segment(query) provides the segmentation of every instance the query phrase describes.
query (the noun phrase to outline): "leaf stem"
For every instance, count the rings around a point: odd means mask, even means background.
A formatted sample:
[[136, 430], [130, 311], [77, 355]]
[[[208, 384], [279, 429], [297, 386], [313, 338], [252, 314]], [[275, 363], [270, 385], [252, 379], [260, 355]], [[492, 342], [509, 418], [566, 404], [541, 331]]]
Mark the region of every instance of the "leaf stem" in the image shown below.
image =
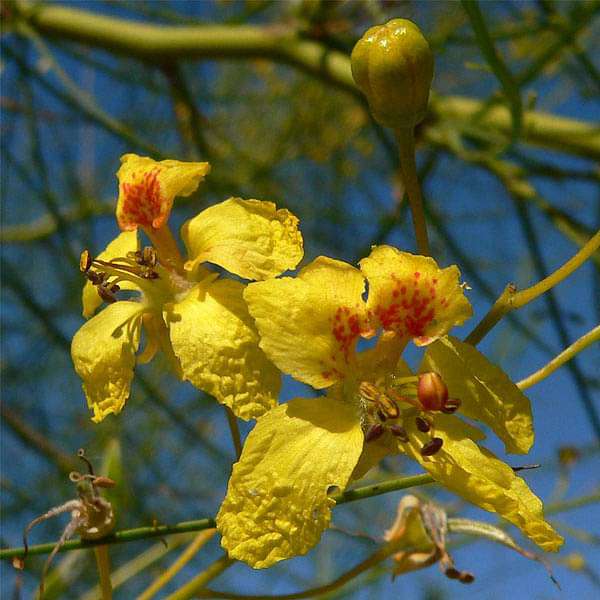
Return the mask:
[[94, 552], [97, 565], [102, 600], [112, 600], [112, 589], [110, 573], [110, 564], [108, 550], [108, 545], [99, 545], [94, 548]]
[[173, 593], [166, 597], [165, 600], [186, 600], [193, 597], [204, 597], [199, 592], [207, 583], [219, 575], [228, 568], [236, 561], [224, 554], [216, 561], [212, 563], [209, 567]]
[[[94, 541], [72, 540], [67, 542], [60, 548], [60, 552], [103, 545], [115, 544], [176, 534], [216, 528], [216, 524], [213, 517], [179, 523], [171, 526], [165, 525], [150, 526], [118, 531], [103, 539]], [[412, 476], [398, 478], [342, 492], [331, 496], [338, 505], [412, 487], [433, 483], [433, 478], [428, 474], [421, 474]], [[56, 544], [56, 541], [51, 543], [29, 546], [28, 556], [50, 553]], [[8, 559], [24, 555], [24, 547], [0, 549], [0, 559]]]
[[153, 582], [143, 593], [138, 596], [136, 600], [149, 600], [153, 597], [181, 570], [216, 533], [216, 529], [201, 531], [180, 555], [175, 562], [158, 577]]
[[430, 256], [428, 237], [421, 190], [416, 168], [414, 133], [414, 128], [398, 128], [395, 133], [399, 148], [400, 162], [403, 182], [409, 201], [417, 245], [418, 253], [424, 256]]
[[547, 277], [536, 284], [518, 292], [513, 284], [508, 285], [485, 316], [465, 340], [468, 343], [475, 345], [501, 320], [504, 315], [511, 311], [522, 307], [534, 300], [565, 279], [582, 265], [600, 248], [600, 231], [598, 231], [574, 256]]
[[523, 390], [533, 386], [549, 376], [565, 363], [570, 360], [581, 351], [600, 339], [600, 325], [597, 326], [585, 334], [537, 371], [517, 383], [518, 387]]

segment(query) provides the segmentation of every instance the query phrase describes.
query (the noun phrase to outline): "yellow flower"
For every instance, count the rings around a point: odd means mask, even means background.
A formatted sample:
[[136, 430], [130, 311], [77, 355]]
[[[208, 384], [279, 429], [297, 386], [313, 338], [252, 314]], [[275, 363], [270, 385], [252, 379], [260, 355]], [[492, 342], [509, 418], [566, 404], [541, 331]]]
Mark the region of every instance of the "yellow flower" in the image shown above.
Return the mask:
[[[445, 335], [453, 326], [463, 323], [473, 312], [459, 281], [460, 274], [456, 266], [440, 269], [433, 259], [401, 252], [389, 246], [378, 246], [360, 264], [360, 268], [321, 256], [295, 276], [249, 284], [244, 295], [261, 336], [261, 349], [283, 371], [327, 394], [313, 399], [295, 399], [264, 414], [248, 437], [239, 462], [234, 467], [226, 497], [216, 518], [223, 545], [231, 556], [260, 569], [280, 560], [308, 552], [329, 524], [333, 501], [327, 493], [334, 487], [344, 489], [351, 479], [357, 479], [388, 454], [403, 452], [417, 461], [444, 486], [481, 507], [504, 516], [545, 550], [556, 550], [562, 540], [543, 519], [541, 502], [511, 468], [476, 443], [486, 436], [451, 413], [459, 409], [466, 416], [481, 420], [496, 432], [511, 452], [527, 452], [533, 441], [529, 401], [502, 372], [471, 347]], [[400, 356], [410, 339], [419, 345], [429, 345], [418, 376], [412, 374]], [[379, 336], [372, 348], [359, 352], [356, 348], [359, 339]]]
[[[117, 220], [123, 232], [95, 259], [84, 251], [81, 266], [88, 280], [83, 291], [83, 315], [89, 319], [73, 337], [72, 358], [96, 423], [121, 411], [129, 395], [135, 364], [149, 361], [160, 348], [177, 374], [231, 408], [241, 419], [255, 418], [276, 405], [281, 374], [258, 346], [258, 335], [243, 298], [244, 284], [234, 280], [221, 278], [201, 263], [213, 263], [244, 279], [263, 280], [295, 267], [303, 256], [302, 241], [295, 216], [270, 202], [232, 198], [204, 210], [183, 225], [182, 237], [187, 250], [187, 260], [182, 257], [166, 222], [175, 196], [192, 194], [209, 169], [208, 163], [188, 163], [171, 160], [157, 162], [149, 158], [126, 154], [118, 171], [119, 185]], [[138, 228], [142, 229], [153, 243], [153, 247], [139, 248]], [[138, 355], [142, 326], [147, 340], [145, 349]], [[109, 305], [94, 316], [104, 299]], [[117, 298], [123, 290], [129, 293], [130, 299]]]

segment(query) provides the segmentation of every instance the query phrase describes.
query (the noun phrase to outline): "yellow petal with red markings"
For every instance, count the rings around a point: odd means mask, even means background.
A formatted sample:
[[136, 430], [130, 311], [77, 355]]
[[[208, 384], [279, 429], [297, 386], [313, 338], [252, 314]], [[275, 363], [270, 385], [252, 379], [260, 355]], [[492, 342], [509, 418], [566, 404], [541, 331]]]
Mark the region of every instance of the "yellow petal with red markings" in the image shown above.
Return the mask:
[[159, 229], [167, 222], [175, 196], [188, 196], [196, 190], [199, 184], [210, 171], [210, 165], [205, 162], [185, 162], [174, 160], [156, 161], [148, 157], [143, 157], [132, 154], [126, 154], [121, 157], [121, 165], [117, 173], [119, 184], [119, 194], [116, 212], [117, 220], [120, 228], [125, 231], [134, 230], [138, 227], [149, 229]]
[[390, 246], [379, 246], [373, 248], [370, 256], [360, 261], [360, 266], [369, 283], [369, 293], [367, 305], [375, 326], [381, 327], [386, 331], [393, 331], [400, 337], [412, 338], [416, 345], [425, 345], [448, 332], [453, 326], [461, 324], [472, 315], [472, 308], [463, 291], [460, 281], [460, 273], [456, 265], [441, 270], [433, 259], [400, 251]]
[[346, 263], [325, 257], [320, 257], [299, 272], [297, 277], [276, 279], [250, 284], [244, 295], [261, 337], [261, 347], [273, 362], [284, 372], [317, 388], [328, 387], [345, 376], [354, 363], [355, 345], [366, 319], [366, 308], [361, 296], [364, 291], [364, 278], [358, 270]]

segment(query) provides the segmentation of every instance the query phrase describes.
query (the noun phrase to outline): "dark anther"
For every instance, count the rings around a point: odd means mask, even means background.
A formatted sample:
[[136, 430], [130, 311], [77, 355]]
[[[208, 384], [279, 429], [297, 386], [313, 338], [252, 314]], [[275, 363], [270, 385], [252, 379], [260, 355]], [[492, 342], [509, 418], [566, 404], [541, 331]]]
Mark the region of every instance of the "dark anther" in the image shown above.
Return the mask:
[[422, 456], [431, 456], [437, 453], [441, 448], [443, 444], [443, 440], [438, 437], [434, 437], [427, 443], [423, 446], [420, 452]]
[[441, 409], [442, 412], [446, 414], [451, 414], [457, 411], [461, 404], [460, 399], [456, 398], [448, 398]]
[[405, 428], [400, 425], [395, 424], [390, 426], [390, 429], [393, 435], [397, 437], [403, 442], [408, 442], [408, 435], [405, 429]]
[[87, 273], [91, 267], [93, 261], [92, 257], [87, 249], [82, 251], [80, 258], [80, 271], [83, 273]]
[[107, 278], [107, 274], [103, 272], [93, 271], [90, 270], [85, 273], [86, 278], [94, 285], [101, 285]]
[[159, 277], [158, 273], [150, 269], [141, 272], [141, 274], [140, 274], [142, 278], [151, 280], [158, 279]]
[[377, 439], [383, 434], [384, 430], [383, 425], [378, 423], [369, 427], [365, 435], [365, 442], [369, 442], [373, 441]]
[[385, 413], [380, 409], [377, 410], [377, 415], [379, 419], [383, 422], [387, 421], [387, 417]]
[[459, 581], [464, 584], [468, 584], [472, 583], [475, 579], [474, 575], [471, 573], [464, 571], [462, 572], [461, 572], [459, 577]]
[[141, 256], [142, 264], [151, 268], [156, 266], [157, 262], [157, 254], [154, 248], [150, 246], [146, 246], [142, 251]]
[[103, 300], [108, 303], [113, 303], [117, 301], [117, 300], [112, 291], [102, 285], [98, 285], [97, 288], [98, 293]]
[[445, 572], [445, 575], [450, 579], [458, 579], [461, 577], [461, 573], [459, 570], [454, 567], [448, 567]]
[[415, 419], [415, 422], [418, 430], [424, 433], [425, 433], [429, 432], [431, 428], [431, 424], [428, 420], [421, 416], [417, 416]]

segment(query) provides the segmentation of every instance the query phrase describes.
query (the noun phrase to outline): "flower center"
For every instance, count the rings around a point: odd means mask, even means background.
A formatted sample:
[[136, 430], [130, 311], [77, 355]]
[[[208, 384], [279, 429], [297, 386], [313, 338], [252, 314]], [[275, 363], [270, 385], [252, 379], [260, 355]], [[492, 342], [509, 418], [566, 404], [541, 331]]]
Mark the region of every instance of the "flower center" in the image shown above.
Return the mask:
[[420, 451], [423, 456], [432, 456], [440, 450], [443, 444], [442, 439], [435, 436], [435, 424], [432, 412], [453, 413], [460, 407], [460, 400], [448, 397], [448, 391], [441, 377], [436, 373], [426, 373], [420, 375], [394, 379], [389, 386], [379, 387], [364, 380], [359, 386], [360, 404], [363, 412], [362, 423], [366, 443], [375, 441], [388, 432], [404, 443], [409, 442], [409, 435], [405, 425], [408, 419], [413, 419], [417, 429], [422, 433], [429, 433], [430, 440], [422, 446]]

